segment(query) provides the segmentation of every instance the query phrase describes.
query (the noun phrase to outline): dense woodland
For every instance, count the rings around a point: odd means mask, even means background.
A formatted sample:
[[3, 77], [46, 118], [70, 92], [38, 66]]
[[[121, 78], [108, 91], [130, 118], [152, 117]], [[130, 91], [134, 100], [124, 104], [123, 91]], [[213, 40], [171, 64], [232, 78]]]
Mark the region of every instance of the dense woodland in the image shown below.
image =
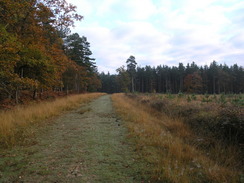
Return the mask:
[[70, 27], [74, 26], [74, 21], [80, 21], [83, 17], [76, 13], [76, 7], [68, 3], [64, 0], [1, 0], [0, 3], [0, 101], [7, 98], [15, 99], [17, 104], [23, 92], [31, 93], [34, 99], [41, 96], [41, 93], [45, 91], [70, 91], [77, 92], [96, 91], [101, 85], [100, 81], [97, 76], [97, 71], [94, 60], [91, 56], [90, 44], [86, 37], [76, 34], [70, 34]]
[[33, 99], [40, 98], [45, 91], [51, 91], [74, 92], [78, 93], [82, 92], [99, 91], [108, 93], [121, 92], [144, 92], [175, 93], [183, 92], [194, 93], [243, 93], [244, 89], [244, 74], [243, 67], [236, 64], [231, 66], [218, 64], [214, 61], [208, 66], [199, 66], [193, 62], [185, 66], [181, 63], [177, 66], [169, 67], [164, 65], [155, 67], [148, 66], [142, 67], [138, 67], [134, 56], [130, 56], [126, 62], [126, 66], [123, 66], [117, 69], [118, 74], [112, 75], [103, 73], [98, 74], [94, 58], [92, 58], [92, 52], [87, 38], [76, 33], [71, 34], [70, 28], [74, 25], [74, 21], [79, 21], [84, 18], [76, 12], [76, 7], [63, 0], [0, 0], [0, 101], [7, 99], [14, 99], [17, 104], [20, 100], [22, 95], [27, 92], [32, 95]]
[[207, 93], [211, 94], [230, 93], [244, 93], [244, 72], [243, 67], [236, 64], [230, 66], [219, 64], [214, 60], [210, 65], [199, 66], [194, 62], [185, 66], [180, 62], [178, 66], [169, 67], [165, 65], [161, 66], [154, 67], [148, 66], [142, 67], [138, 67], [134, 56], [130, 56], [126, 62], [127, 66], [123, 66], [117, 69], [117, 75], [112, 75], [103, 73], [99, 74], [102, 81], [102, 86], [101, 91], [110, 93], [119, 92], [127, 92], [132, 91], [153, 93], [151, 92], [164, 93], [178, 93], [183, 92], [190, 93], [203, 94]]

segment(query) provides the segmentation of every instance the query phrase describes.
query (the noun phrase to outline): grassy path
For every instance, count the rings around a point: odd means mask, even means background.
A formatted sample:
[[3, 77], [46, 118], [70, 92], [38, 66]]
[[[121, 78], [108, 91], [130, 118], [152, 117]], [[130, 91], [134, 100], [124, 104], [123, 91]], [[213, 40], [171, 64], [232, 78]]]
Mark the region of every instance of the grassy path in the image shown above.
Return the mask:
[[127, 131], [122, 122], [118, 120], [113, 111], [110, 96], [106, 95], [99, 98], [87, 105], [79, 108], [67, 114], [61, 116], [53, 123], [43, 128], [37, 136], [35, 145], [29, 146], [16, 147], [11, 150], [0, 153], [0, 182], [88, 182], [92, 183], [99, 182], [127, 183], [132, 182], [142, 182], [142, 172], [141, 167], [145, 167], [135, 152], [133, 144], [129, 143], [126, 137]]

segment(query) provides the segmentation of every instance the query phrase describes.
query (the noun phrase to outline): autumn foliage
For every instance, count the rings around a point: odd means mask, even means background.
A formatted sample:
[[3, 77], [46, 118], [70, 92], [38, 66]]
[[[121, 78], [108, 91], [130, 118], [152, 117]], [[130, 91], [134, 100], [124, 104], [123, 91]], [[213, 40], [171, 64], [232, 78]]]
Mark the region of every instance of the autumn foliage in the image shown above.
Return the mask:
[[194, 74], [189, 74], [185, 77], [184, 82], [184, 84], [186, 92], [191, 93], [201, 93], [202, 87], [203, 89], [202, 79], [200, 75], [196, 72], [192, 73]]
[[[76, 14], [76, 7], [68, 3], [64, 0], [21, 0], [17, 1], [9, 0], [1, 0], [0, 3], [0, 94], [0, 99], [11, 98], [15, 98], [17, 104], [22, 90], [27, 90], [33, 93], [33, 98], [37, 98], [37, 93], [46, 90], [61, 90], [66, 89], [66, 91], [74, 90], [80, 92], [90, 90], [95, 90], [99, 87], [100, 83], [98, 79], [94, 63], [90, 64], [79, 64], [68, 55], [65, 51], [65, 46], [64, 42], [65, 38], [69, 36], [71, 26], [74, 26], [74, 21], [82, 20], [83, 16]], [[76, 53], [81, 55], [82, 50]], [[90, 70], [91, 66], [95, 69]]]

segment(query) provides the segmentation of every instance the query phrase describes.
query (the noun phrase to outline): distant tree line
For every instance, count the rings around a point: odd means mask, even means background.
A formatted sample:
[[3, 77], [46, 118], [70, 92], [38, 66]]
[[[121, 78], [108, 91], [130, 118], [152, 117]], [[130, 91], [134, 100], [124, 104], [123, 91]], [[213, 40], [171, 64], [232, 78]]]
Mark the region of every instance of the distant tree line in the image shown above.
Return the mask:
[[179, 63], [179, 65], [170, 67], [165, 65], [161, 66], [153, 67], [149, 66], [141, 67], [136, 67], [137, 64], [133, 55], [126, 61], [127, 65], [126, 69], [124, 65], [116, 70], [118, 74], [112, 75], [103, 73], [99, 74], [102, 81], [102, 86], [101, 91], [110, 93], [117, 92], [146, 92], [150, 93], [154, 92], [161, 93], [179, 93], [181, 92], [202, 94], [207, 93], [211, 94], [230, 93], [244, 93], [244, 72], [243, 67], [236, 64], [229, 66], [225, 64], [218, 64], [215, 60], [209, 65], [199, 66], [194, 62], [185, 66], [183, 63]]
[[76, 14], [76, 7], [63, 0], [1, 0], [0, 3], [0, 100], [7, 98], [15, 98], [17, 104], [23, 90], [33, 93], [33, 98], [37, 98], [42, 91], [53, 90], [60, 90], [81, 92], [84, 91], [95, 91], [101, 84], [97, 76], [97, 72], [94, 60], [89, 57], [93, 54], [90, 50], [90, 45], [86, 37], [80, 37], [77, 33], [70, 35], [70, 27], [74, 25], [75, 20], [81, 20], [83, 16]]

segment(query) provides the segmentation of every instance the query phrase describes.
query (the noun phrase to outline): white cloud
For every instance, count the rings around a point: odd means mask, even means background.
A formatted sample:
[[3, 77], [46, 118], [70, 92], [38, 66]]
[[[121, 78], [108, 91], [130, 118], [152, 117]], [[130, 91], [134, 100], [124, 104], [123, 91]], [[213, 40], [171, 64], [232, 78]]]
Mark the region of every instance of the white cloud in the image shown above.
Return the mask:
[[110, 13], [112, 10], [112, 6], [118, 2], [120, 0], [104, 0], [102, 1], [99, 2], [101, 3], [97, 3], [95, 8], [97, 9], [96, 14], [99, 16], [103, 16]]
[[[126, 23], [120, 22], [114, 29], [110, 29], [105, 27], [97, 26], [92, 26], [84, 28], [80, 27], [77, 32], [81, 32], [88, 37], [88, 40], [91, 44], [91, 48], [97, 60], [97, 64], [101, 65], [103, 66], [99, 68], [105, 68], [106, 65], [114, 70], [124, 64], [127, 58], [131, 55], [135, 55], [137, 60], [143, 64], [150, 64], [150, 62], [154, 62], [156, 64], [160, 64], [163, 58], [162, 53], [166, 52], [170, 47], [169, 42], [168, 44], [169, 37], [168, 35], [160, 32], [152, 25], [146, 22], [132, 22]], [[113, 73], [115, 72], [109, 71]]]
[[127, 6], [130, 7], [130, 15], [131, 19], [141, 20], [145, 20], [149, 18], [151, 16], [156, 13], [157, 8], [153, 3], [153, 1], [149, 0], [132, 0], [128, 1], [125, 2], [127, 2]]
[[244, 46], [244, 26], [243, 21], [244, 2], [240, 0], [206, 0], [202, 1], [188, 0], [162, 0], [158, 1], [144, 0], [92, 0], [94, 1], [82, 0], [78, 1], [72, 0], [67, 1], [78, 6], [78, 10], [82, 14], [84, 13], [85, 18], [74, 31], [86, 36], [91, 44], [91, 48], [97, 61], [99, 71], [102, 71], [114, 73], [117, 68], [124, 64], [126, 60], [130, 55], [134, 55], [139, 65], [157, 65], [161, 64], [172, 65], [173, 62], [177, 66], [179, 61], [184, 63], [194, 61], [199, 64], [205, 64], [215, 60], [222, 62], [232, 62], [231, 58], [242, 61]]

